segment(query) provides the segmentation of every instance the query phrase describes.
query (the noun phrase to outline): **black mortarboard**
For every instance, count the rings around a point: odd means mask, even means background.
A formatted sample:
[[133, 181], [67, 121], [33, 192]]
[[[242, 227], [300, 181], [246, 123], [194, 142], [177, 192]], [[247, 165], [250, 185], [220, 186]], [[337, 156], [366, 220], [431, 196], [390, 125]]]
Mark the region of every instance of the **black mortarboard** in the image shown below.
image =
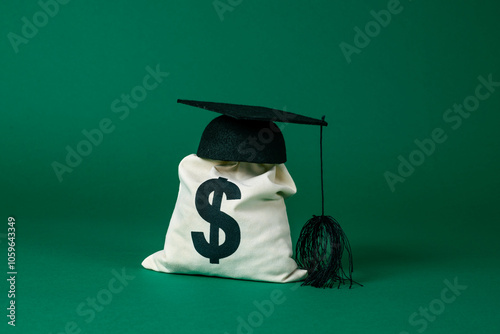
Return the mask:
[[[300, 267], [308, 270], [308, 276], [303, 284], [318, 287], [331, 287], [336, 284], [340, 285], [349, 280], [351, 288], [353, 283], [352, 274], [353, 269], [351, 248], [348, 240], [340, 225], [333, 217], [324, 215], [323, 169], [322, 148], [322, 140], [323, 126], [329, 125], [324, 120], [324, 115], [321, 120], [283, 111], [264, 107], [222, 103], [196, 101], [180, 99], [176, 102], [223, 114], [210, 122], [204, 130], [197, 152], [198, 157], [216, 160], [279, 164], [286, 162], [286, 149], [283, 136], [279, 128], [274, 122], [281, 122], [314, 125], [320, 125], [320, 151], [321, 173], [322, 216], [313, 216], [303, 227], [296, 245], [295, 252], [297, 263]], [[349, 261], [348, 273], [343, 270], [342, 261], [344, 249], [347, 253]]]
[[216, 160], [279, 164], [286, 162], [286, 148], [283, 136], [279, 128], [274, 122], [280, 122], [326, 126], [327, 124], [324, 120], [316, 119], [280, 110], [263, 107], [223, 103], [205, 102], [186, 100], [179, 100], [177, 102], [222, 114], [207, 125], [202, 135], [197, 153], [198, 157]]

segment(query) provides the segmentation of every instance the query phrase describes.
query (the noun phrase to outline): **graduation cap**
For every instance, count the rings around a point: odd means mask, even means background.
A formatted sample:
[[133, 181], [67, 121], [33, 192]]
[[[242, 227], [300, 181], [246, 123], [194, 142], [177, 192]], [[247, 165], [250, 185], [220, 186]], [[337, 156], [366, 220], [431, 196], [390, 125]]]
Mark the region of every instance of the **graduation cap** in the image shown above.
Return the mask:
[[[286, 162], [287, 158], [284, 138], [280, 129], [274, 122], [303, 124], [320, 126], [320, 152], [322, 207], [322, 214], [318, 216], [314, 215], [304, 226], [301, 232], [295, 248], [295, 255], [298, 266], [308, 271], [308, 276], [302, 285], [310, 285], [316, 287], [330, 287], [350, 282], [350, 288], [353, 284], [352, 275], [353, 268], [352, 259], [352, 254], [349, 242], [339, 224], [333, 217], [324, 215], [323, 167], [322, 150], [322, 141], [323, 127], [328, 125], [324, 115], [321, 120], [293, 113], [265, 107], [213, 102], [205, 102], [180, 99], [176, 102], [223, 114], [209, 123], [203, 132], [197, 152], [198, 157], [207, 159], [256, 163], [279, 164]], [[347, 272], [343, 269], [342, 260], [344, 252], [346, 250], [349, 263]]]
[[198, 157], [216, 160], [277, 164], [286, 162], [286, 148], [283, 136], [279, 128], [274, 122], [305, 124], [326, 126], [327, 124], [324, 120], [320, 120], [284, 111], [263, 107], [223, 103], [205, 102], [186, 100], [179, 100], [177, 102], [223, 114], [209, 123], [203, 132], [197, 153]]

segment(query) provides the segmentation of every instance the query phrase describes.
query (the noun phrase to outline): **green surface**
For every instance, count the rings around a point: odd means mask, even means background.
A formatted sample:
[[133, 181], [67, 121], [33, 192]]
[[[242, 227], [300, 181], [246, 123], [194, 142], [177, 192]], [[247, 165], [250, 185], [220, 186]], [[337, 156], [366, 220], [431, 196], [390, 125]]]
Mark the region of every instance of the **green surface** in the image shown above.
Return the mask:
[[[16, 217], [16, 328], [7, 325], [8, 284], [2, 284], [2, 333], [306, 333], [499, 333], [499, 171], [500, 87], [480, 88], [480, 77], [500, 82], [499, 5], [494, 1], [439, 2], [418, 0], [382, 1], [220, 1], [231, 6], [220, 18], [212, 1], [123, 1], [115, 3], [70, 1], [44, 22], [37, 1], [0, 3], [2, 69], [0, 73], [0, 236], [3, 267], [7, 273], [6, 238], [8, 216]], [[178, 189], [177, 164], [183, 157], [195, 151], [203, 128], [215, 115], [176, 104], [177, 98], [261, 105], [317, 117], [325, 114], [330, 125], [325, 129], [325, 177], [327, 213], [340, 220], [351, 241], [355, 260], [355, 279], [364, 284], [363, 288], [322, 290], [313, 288], [212, 278], [162, 274], [145, 270], [139, 265], [146, 256], [161, 248]], [[320, 212], [317, 128], [290, 124], [283, 129], [288, 149], [288, 167], [300, 191], [287, 202], [294, 243], [305, 220]], [[66, 164], [67, 147], [74, 150], [86, 138], [82, 131], [100, 127], [106, 131], [98, 144], [79, 149], [93, 150], [58, 180], [53, 163]], [[122, 94], [140, 94], [144, 77], [158, 66], [163, 75], [156, 82], [146, 80], [147, 96], [137, 104], [120, 101]], [[41, 27], [13, 48], [11, 32], [23, 36], [23, 16], [33, 23], [34, 16]], [[420, 165], [404, 171], [391, 190], [384, 173], [398, 174], [399, 155]], [[394, 14], [377, 27], [371, 12], [389, 8]], [[468, 115], [446, 111], [465, 101], [473, 111]], [[122, 289], [112, 270], [124, 271], [130, 278]], [[357, 36], [356, 27], [372, 29], [370, 40]], [[347, 60], [340, 45], [359, 45]], [[429, 155], [420, 155], [415, 139], [426, 143]], [[106, 302], [94, 311], [86, 304], [94, 298]], [[463, 290], [444, 290], [455, 281]]]

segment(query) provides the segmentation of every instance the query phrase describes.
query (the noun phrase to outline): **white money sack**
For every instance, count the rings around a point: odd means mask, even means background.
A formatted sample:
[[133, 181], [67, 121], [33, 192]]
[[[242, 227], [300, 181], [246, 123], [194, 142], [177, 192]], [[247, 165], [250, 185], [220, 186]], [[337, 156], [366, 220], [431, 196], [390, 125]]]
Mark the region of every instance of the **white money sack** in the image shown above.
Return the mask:
[[166, 235], [164, 249], [149, 256], [141, 263], [145, 268], [166, 273], [193, 274], [282, 283], [303, 280], [307, 275], [307, 271], [298, 268], [292, 257], [292, 245], [285, 203], [286, 198], [296, 193], [296, 187], [284, 164], [268, 164], [244, 162], [233, 162], [205, 159], [192, 154], [183, 159], [179, 166], [180, 185], [177, 200]]

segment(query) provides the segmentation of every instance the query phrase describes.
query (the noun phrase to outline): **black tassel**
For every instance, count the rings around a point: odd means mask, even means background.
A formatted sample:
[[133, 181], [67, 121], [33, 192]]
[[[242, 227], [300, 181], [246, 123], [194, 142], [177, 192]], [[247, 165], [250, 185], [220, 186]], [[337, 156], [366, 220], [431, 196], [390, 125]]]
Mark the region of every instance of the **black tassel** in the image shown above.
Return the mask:
[[[324, 215], [323, 161], [322, 146], [323, 125], [320, 128], [320, 156], [321, 176], [322, 216], [313, 216], [304, 226], [300, 234], [295, 251], [295, 255], [298, 266], [308, 271], [308, 276], [302, 284], [320, 288], [331, 288], [337, 283], [339, 289], [341, 284], [349, 283], [349, 289], [354, 283], [362, 285], [352, 280], [353, 264], [351, 248], [347, 237], [339, 224], [333, 217]], [[347, 274], [343, 267], [342, 262], [344, 250], [347, 252], [349, 265]], [[321, 118], [324, 122], [325, 115]]]
[[[337, 283], [338, 287], [348, 281], [350, 285], [350, 289], [354, 283], [360, 284], [352, 280], [353, 265], [351, 248], [348, 240], [344, 232], [337, 221], [333, 217], [321, 215], [322, 216], [314, 216], [306, 223], [301, 232], [297, 243], [295, 252], [298, 265], [308, 271], [308, 276], [302, 284], [320, 288], [331, 288]], [[347, 253], [349, 265], [347, 274], [343, 267], [342, 261], [344, 249]]]

